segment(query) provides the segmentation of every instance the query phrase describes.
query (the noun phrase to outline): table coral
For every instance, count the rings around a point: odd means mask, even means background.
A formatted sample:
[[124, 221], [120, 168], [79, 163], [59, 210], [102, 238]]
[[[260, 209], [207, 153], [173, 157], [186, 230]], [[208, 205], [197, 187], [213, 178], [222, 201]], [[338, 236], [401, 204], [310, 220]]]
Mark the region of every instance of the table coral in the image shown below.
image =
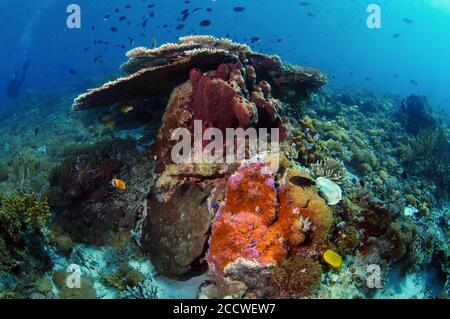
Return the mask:
[[253, 52], [248, 46], [236, 43], [229, 40], [205, 36], [192, 36], [182, 38], [175, 44], [167, 44], [155, 49], [137, 48], [128, 53], [130, 60], [121, 68], [132, 74], [128, 76], [105, 84], [101, 87], [81, 95], [74, 101], [73, 110], [80, 110], [110, 105], [117, 102], [122, 102], [156, 96], [168, 96], [175, 86], [182, 84], [189, 78], [189, 72], [196, 68], [206, 71], [214, 70], [223, 63], [240, 62], [250, 63], [254, 71], [249, 68], [250, 78], [256, 74], [263, 80], [265, 80], [275, 86], [275, 90], [284, 89], [291, 89], [304, 98], [327, 83], [327, 78], [317, 69], [288, 66], [284, 66], [279, 57]]

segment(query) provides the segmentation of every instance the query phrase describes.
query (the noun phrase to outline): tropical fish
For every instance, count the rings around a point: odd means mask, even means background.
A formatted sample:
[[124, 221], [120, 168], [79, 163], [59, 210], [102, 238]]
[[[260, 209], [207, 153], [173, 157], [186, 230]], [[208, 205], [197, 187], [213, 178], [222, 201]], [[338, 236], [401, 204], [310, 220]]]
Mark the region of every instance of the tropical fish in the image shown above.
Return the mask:
[[404, 18], [403, 21], [408, 24], [410, 24], [414, 23], [414, 20], [408, 18]]
[[295, 176], [290, 178], [290, 182], [300, 187], [308, 187], [313, 186], [317, 183], [315, 181], [309, 178], [300, 176]]
[[340, 268], [342, 264], [342, 257], [337, 253], [332, 250], [328, 249], [323, 255], [323, 257], [324, 261], [330, 265], [335, 268]]
[[122, 106], [120, 110], [123, 114], [126, 114], [135, 109], [134, 108], [134, 107], [127, 105], [123, 106]]
[[119, 179], [113, 179], [111, 182], [112, 186], [118, 189], [123, 191], [126, 190], [126, 183], [123, 181]]
[[116, 121], [110, 120], [105, 123], [104, 124], [106, 128], [112, 129], [114, 128], [116, 123], [114, 122]]
[[211, 21], [209, 20], [203, 20], [198, 24], [203, 27], [209, 26], [211, 25]]

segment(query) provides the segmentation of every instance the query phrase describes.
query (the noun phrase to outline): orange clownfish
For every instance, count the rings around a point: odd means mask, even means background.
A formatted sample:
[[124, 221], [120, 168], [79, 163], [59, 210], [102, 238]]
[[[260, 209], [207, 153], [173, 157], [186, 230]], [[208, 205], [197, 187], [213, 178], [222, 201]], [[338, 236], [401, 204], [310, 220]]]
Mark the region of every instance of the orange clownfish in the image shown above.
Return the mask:
[[114, 187], [118, 189], [123, 191], [126, 190], [126, 183], [123, 181], [119, 179], [113, 179], [111, 183]]

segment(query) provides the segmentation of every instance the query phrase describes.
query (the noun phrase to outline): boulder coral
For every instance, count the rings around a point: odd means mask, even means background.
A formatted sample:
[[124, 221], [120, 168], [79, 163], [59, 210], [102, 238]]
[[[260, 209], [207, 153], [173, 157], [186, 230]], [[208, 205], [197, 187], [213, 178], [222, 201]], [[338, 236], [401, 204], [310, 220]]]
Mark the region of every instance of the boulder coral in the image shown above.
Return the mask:
[[208, 206], [208, 199], [210, 192], [210, 188], [203, 189], [199, 186], [193, 183], [184, 183], [175, 189], [173, 194], [170, 199], [166, 200], [153, 189], [149, 197], [147, 211], [148, 215], [143, 224], [141, 242], [144, 251], [149, 255], [157, 270], [172, 278], [178, 277], [184, 274], [190, 270], [192, 264], [201, 257], [208, 237], [208, 231], [211, 225], [212, 216]]

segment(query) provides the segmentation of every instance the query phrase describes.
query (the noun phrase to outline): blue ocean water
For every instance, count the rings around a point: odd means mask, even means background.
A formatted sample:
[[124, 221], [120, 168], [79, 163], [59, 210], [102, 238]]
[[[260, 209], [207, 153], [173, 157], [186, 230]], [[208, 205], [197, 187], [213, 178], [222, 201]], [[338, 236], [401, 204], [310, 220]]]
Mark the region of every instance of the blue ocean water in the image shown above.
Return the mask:
[[[371, 1], [334, 0], [320, 1], [305, 1], [283, 0], [275, 3], [269, 0], [223, 1], [194, 0], [187, 3], [182, 0], [160, 1], [96, 1], [80, 0], [76, 2], [81, 8], [82, 29], [67, 29], [66, 24], [68, 3], [61, 1], [27, 1], [18, 5], [16, 1], [2, 0], [0, 4], [0, 16], [1, 44], [0, 87], [5, 87], [11, 75], [20, 71], [24, 60], [29, 56], [31, 63], [23, 88], [45, 88], [53, 90], [65, 90], [71, 86], [80, 88], [89, 84], [85, 78], [98, 76], [117, 71], [117, 65], [124, 61], [127, 50], [137, 46], [151, 46], [153, 37], [158, 43], [175, 42], [179, 36], [195, 33], [203, 33], [218, 36], [229, 36], [237, 41], [250, 43], [257, 50], [278, 54], [291, 63], [318, 67], [330, 77], [332, 86], [366, 88], [377, 91], [404, 95], [415, 93], [426, 95], [435, 106], [449, 110], [450, 56], [450, 43], [447, 38], [450, 27], [450, 0], [387, 0], [375, 2], [381, 6], [381, 29], [369, 29], [366, 25], [368, 14], [366, 10]], [[186, 21], [180, 22], [180, 12], [186, 8], [203, 9], [189, 15]], [[2, 89], [0, 99], [0, 105], [9, 104]], [[198, 22], [208, 18], [212, 24], [203, 28]], [[154, 19], [148, 15], [150, 4], [154, 4]], [[232, 11], [235, 6], [242, 6], [246, 9], [240, 13]], [[175, 28], [180, 24], [185, 25], [180, 31]], [[95, 44], [94, 41], [103, 41], [109, 44]], [[132, 6], [129, 10], [123, 7], [128, 3]], [[404, 19], [411, 19], [413, 23], [405, 23]], [[117, 32], [110, 32], [113, 26], [117, 28]], [[122, 21], [117, 20], [122, 16], [127, 18]], [[102, 56], [95, 64], [94, 58]], [[259, 38], [253, 44], [251, 38]], [[73, 68], [75, 75], [68, 73]], [[208, 6], [213, 12], [205, 11]], [[110, 19], [104, 19], [109, 13]]]

